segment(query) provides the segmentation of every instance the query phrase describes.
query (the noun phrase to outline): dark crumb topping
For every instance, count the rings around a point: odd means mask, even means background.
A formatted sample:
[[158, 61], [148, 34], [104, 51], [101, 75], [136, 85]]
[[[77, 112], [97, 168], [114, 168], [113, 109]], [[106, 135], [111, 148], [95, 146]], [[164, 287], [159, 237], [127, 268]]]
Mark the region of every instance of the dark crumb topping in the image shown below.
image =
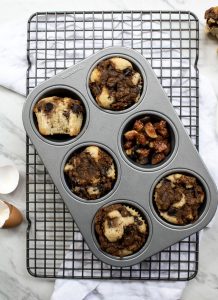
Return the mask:
[[68, 184], [72, 191], [80, 197], [84, 199], [93, 200], [101, 197], [108, 193], [113, 187], [115, 182], [115, 174], [112, 176], [108, 172], [113, 165], [115, 173], [115, 169], [113, 160], [107, 153], [102, 150], [99, 150], [99, 156], [97, 160], [93, 158], [90, 154], [84, 150], [84, 151], [74, 154], [69, 160], [65, 166], [65, 172]]
[[218, 27], [218, 6], [214, 7], [212, 7], [205, 12], [205, 18], [207, 21], [207, 25], [211, 28]]
[[[104, 251], [114, 256], [121, 256], [119, 257], [130, 255], [140, 250], [145, 243], [147, 239], [148, 234], [147, 225], [138, 213], [138, 217], [133, 215], [128, 209], [125, 205], [119, 204], [114, 204], [109, 206], [101, 208], [97, 213], [94, 221], [96, 234], [101, 248]], [[133, 218], [133, 222], [125, 226], [121, 236], [116, 241], [112, 241], [108, 240], [107, 235], [105, 231], [105, 225], [107, 222], [109, 229], [114, 227], [114, 233], [119, 232], [119, 227], [121, 223], [120, 219], [121, 218]], [[140, 230], [140, 226], [144, 224], [143, 230]], [[115, 213], [114, 217], [110, 216], [110, 213]], [[120, 215], [120, 218], [118, 216], [116, 215]]]
[[110, 109], [116, 111], [123, 110], [131, 106], [137, 102], [141, 92], [142, 86], [142, 79], [135, 85], [132, 80], [133, 76], [138, 72], [132, 68], [128, 68], [121, 70], [116, 69], [113, 63], [110, 59], [102, 61], [97, 65], [97, 70], [101, 73], [99, 80], [94, 82], [90, 82], [89, 84], [92, 95], [96, 98], [100, 95], [104, 86], [108, 91], [110, 98], [114, 98], [114, 102], [110, 105]]
[[206, 9], [205, 15], [205, 19], [207, 19], [207, 20], [211, 18], [211, 19], [216, 20], [218, 20], [218, 6], [216, 7], [212, 7], [207, 10]]
[[159, 182], [156, 187], [154, 193], [154, 200], [158, 210], [161, 216], [167, 221], [171, 223], [179, 225], [183, 225], [191, 223], [197, 220], [199, 216], [199, 210], [202, 206], [205, 200], [205, 194], [203, 189], [201, 185], [195, 177], [181, 174], [173, 174], [167, 177], [166, 177]]

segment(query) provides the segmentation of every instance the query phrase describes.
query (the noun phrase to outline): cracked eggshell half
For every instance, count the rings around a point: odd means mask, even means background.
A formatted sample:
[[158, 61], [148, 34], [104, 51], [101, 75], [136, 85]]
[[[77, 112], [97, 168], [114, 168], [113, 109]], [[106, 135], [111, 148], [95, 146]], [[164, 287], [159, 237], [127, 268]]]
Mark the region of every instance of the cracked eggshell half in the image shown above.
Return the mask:
[[0, 200], [0, 228], [10, 228], [15, 227], [21, 224], [23, 220], [23, 218], [21, 212], [14, 206], [4, 201]]
[[0, 194], [8, 194], [14, 191], [17, 187], [19, 180], [19, 173], [17, 167], [14, 165], [5, 165], [0, 167]]

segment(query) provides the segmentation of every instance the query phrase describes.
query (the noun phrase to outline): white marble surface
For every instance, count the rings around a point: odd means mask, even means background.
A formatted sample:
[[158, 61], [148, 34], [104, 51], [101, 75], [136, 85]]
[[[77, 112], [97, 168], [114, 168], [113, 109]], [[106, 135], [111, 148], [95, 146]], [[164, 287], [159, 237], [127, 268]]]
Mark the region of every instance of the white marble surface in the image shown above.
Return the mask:
[[[204, 23], [203, 16], [206, 8], [216, 5], [218, 1], [188, 0], [159, 0], [155, 1], [145, 0], [139, 0], [129, 1], [122, 0], [118, 1], [112, 0], [108, 1], [96, 0], [91, 1], [59, 0], [48, 1], [42, 0], [1, 0], [0, 21], [1, 27], [13, 19], [19, 18], [25, 20], [33, 13], [37, 11], [57, 10], [61, 11], [68, 10], [101, 10], [131, 9], [148, 10], [152, 9], [165, 10], [191, 10], [200, 18], [200, 57], [198, 65], [200, 72], [208, 77], [211, 81], [218, 97], [218, 65], [217, 67], [218, 57], [216, 50], [218, 47], [218, 42], [212, 38], [208, 38], [204, 33]], [[32, 277], [27, 273], [25, 265], [25, 239], [26, 223], [24, 222], [21, 226], [14, 230], [0, 230], [0, 300], [17, 299], [15, 300], [28, 299], [38, 299], [43, 300], [49, 299], [53, 288], [53, 281], [45, 280], [40, 280]], [[0, 116], [0, 164], [1, 164], [11, 159], [18, 167], [21, 175], [20, 184], [16, 191], [7, 196], [0, 195], [1, 199], [10, 201], [16, 205], [25, 215], [25, 133], [22, 125], [21, 114], [24, 97], [18, 95], [6, 89], [0, 87], [0, 97], [1, 101]], [[213, 224], [212, 228], [206, 230], [200, 245], [200, 260], [198, 276], [194, 280], [190, 281], [184, 291], [182, 299], [187, 300], [191, 299], [206, 300], [218, 299], [218, 261], [217, 252], [218, 238], [217, 234], [218, 228], [218, 222], [216, 219]], [[0, 41], [0, 45], [5, 41]]]

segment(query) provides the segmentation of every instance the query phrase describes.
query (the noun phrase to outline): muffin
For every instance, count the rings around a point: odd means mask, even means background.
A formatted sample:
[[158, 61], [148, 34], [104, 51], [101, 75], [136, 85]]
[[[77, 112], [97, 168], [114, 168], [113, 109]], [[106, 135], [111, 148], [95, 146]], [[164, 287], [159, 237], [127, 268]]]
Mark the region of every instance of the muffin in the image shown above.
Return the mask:
[[92, 94], [94, 98], [100, 107], [111, 110], [115, 111], [119, 111], [124, 110], [133, 105], [139, 100], [142, 88], [142, 78], [140, 74], [134, 67], [131, 62], [126, 59], [119, 57], [114, 57], [107, 59], [100, 62], [98, 64], [94, 69], [91, 74], [89, 82], [89, 86]]
[[64, 170], [67, 182], [69, 186], [73, 193], [84, 199], [93, 200], [101, 197], [108, 193], [113, 187], [116, 179], [116, 171], [114, 162], [111, 156], [100, 148], [96, 146], [87, 146], [83, 151], [74, 153], [66, 164]]
[[205, 12], [206, 26], [206, 32], [218, 38], [218, 6], [214, 7], [212, 7]]
[[128, 131], [124, 132], [123, 139], [123, 147], [126, 155], [132, 160], [137, 163], [141, 165], [145, 165], [149, 164], [156, 165], [162, 161], [168, 156], [171, 151], [171, 136], [169, 127], [166, 121], [162, 119], [153, 118], [147, 115], [146, 117], [135, 120], [133, 124]]
[[176, 173], [163, 178], [156, 186], [154, 192], [154, 201], [161, 217], [170, 223], [178, 225], [185, 225], [191, 223], [195, 221], [199, 218], [200, 209], [205, 201], [205, 195], [204, 191], [202, 187], [194, 176], [189, 176], [182, 174]]
[[53, 96], [51, 97], [44, 98], [37, 102], [33, 110], [36, 116], [38, 125], [39, 132], [43, 135], [47, 136], [50, 135], [58, 135], [62, 134], [72, 136], [76, 136], [80, 133], [83, 122], [84, 108], [80, 100], [74, 100], [65, 96], [64, 98], [60, 97]]
[[122, 257], [130, 255], [135, 253], [141, 249], [145, 243], [147, 239], [148, 233], [148, 225], [138, 211], [130, 207], [123, 204], [114, 204], [109, 206], [101, 208], [97, 213], [95, 217], [94, 222], [95, 230], [98, 241], [102, 250], [114, 256]]

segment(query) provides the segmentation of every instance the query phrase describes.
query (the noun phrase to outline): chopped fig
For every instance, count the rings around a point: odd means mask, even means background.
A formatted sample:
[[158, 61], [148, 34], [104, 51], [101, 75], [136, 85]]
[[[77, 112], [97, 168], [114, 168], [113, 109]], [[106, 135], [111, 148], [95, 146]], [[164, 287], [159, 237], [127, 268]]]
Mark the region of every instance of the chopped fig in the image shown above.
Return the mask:
[[140, 120], [136, 120], [134, 124], [133, 129], [137, 131], [141, 131], [144, 127], [144, 125], [142, 121]]
[[132, 141], [127, 141], [124, 145], [124, 149], [128, 149], [132, 148], [133, 144]]
[[142, 145], [146, 145], [148, 143], [148, 139], [144, 134], [140, 133], [139, 133], [136, 139], [138, 144]]
[[145, 131], [148, 136], [152, 138], [157, 138], [157, 135], [154, 127], [152, 123], [150, 122], [149, 122], [144, 125]]
[[165, 157], [166, 156], [162, 153], [156, 153], [158, 154], [154, 154], [152, 157], [152, 158], [151, 162], [153, 166], [154, 165], [160, 163]]
[[167, 122], [165, 120], [161, 120], [161, 121], [154, 124], [154, 127], [157, 132], [163, 137], [168, 137], [169, 135], [167, 127]]
[[124, 135], [127, 140], [133, 140], [138, 136], [138, 132], [135, 130], [129, 130], [131, 131], [127, 131]]
[[167, 126], [167, 121], [160, 119], [158, 123], [156, 120], [156, 117], [154, 118], [150, 116], [146, 116], [142, 118], [134, 121], [132, 128], [124, 134], [124, 149], [127, 150], [131, 149], [131, 151], [127, 151], [133, 160], [139, 163], [144, 165], [149, 163], [152, 164], [156, 164], [163, 160], [169, 154], [171, 150], [171, 146], [170, 133]]
[[151, 150], [147, 149], [140, 148], [136, 150], [136, 154], [137, 152], [140, 156], [147, 157], [149, 155], [150, 151]]
[[164, 152], [167, 148], [167, 146], [165, 142], [163, 141], [158, 141], [156, 140], [153, 142], [154, 148], [155, 149], [157, 153]]

